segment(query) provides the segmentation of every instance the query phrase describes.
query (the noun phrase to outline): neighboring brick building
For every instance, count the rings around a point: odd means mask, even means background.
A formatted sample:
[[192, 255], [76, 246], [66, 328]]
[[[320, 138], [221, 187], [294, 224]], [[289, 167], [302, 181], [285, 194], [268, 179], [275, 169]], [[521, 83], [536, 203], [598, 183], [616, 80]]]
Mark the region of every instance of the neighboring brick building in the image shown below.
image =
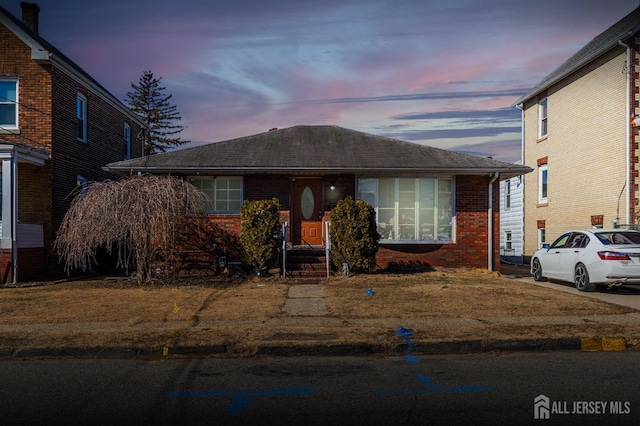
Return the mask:
[[233, 232], [239, 232], [240, 217], [239, 212], [243, 201], [278, 198], [282, 207], [281, 218], [289, 224], [288, 241], [292, 246], [321, 246], [325, 244], [324, 224], [330, 211], [338, 201], [349, 196], [362, 199], [373, 205], [377, 213], [378, 229], [382, 236], [377, 261], [379, 267], [400, 267], [459, 266], [498, 269], [499, 262], [499, 181], [532, 171], [527, 167], [372, 135], [335, 126], [297, 126], [266, 133], [109, 164], [104, 169], [124, 175], [140, 172], [183, 176], [210, 197], [210, 216]]
[[133, 113], [90, 76], [38, 34], [39, 9], [38, 5], [22, 2], [22, 22], [0, 6], [0, 150], [2, 189], [0, 264], [0, 279], [4, 282], [21, 281], [54, 276], [62, 272], [59, 261], [52, 251], [52, 243], [61, 221], [71, 202], [71, 193], [88, 182], [105, 180], [114, 176], [102, 170], [103, 164], [142, 155], [142, 144], [136, 137], [144, 125]]
[[545, 78], [514, 105], [523, 111], [523, 138], [524, 164], [535, 168], [535, 172], [525, 176], [524, 213], [524, 254], [528, 257], [545, 243], [551, 243], [566, 230], [596, 226], [610, 227], [616, 224], [638, 224], [638, 168], [638, 128], [630, 122], [639, 113], [638, 49], [640, 21], [640, 7], [595, 38]]

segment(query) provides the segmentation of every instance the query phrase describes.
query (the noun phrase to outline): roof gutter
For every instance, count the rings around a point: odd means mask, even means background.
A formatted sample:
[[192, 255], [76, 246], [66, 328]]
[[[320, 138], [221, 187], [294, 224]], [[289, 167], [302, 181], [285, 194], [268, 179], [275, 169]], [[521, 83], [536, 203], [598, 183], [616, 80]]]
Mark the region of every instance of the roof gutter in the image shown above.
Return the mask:
[[488, 191], [488, 270], [493, 272], [494, 268], [493, 266], [494, 260], [494, 252], [493, 250], [494, 240], [493, 236], [494, 232], [493, 207], [493, 183], [500, 178], [500, 172], [495, 172], [491, 178], [489, 182]]
[[131, 166], [113, 166], [108, 165], [101, 167], [104, 171], [126, 175], [139, 172], [144, 173], [203, 174], [217, 174], [226, 173], [243, 174], [259, 172], [270, 173], [303, 173], [326, 174], [342, 173], [357, 174], [399, 174], [407, 174], [462, 175], [482, 175], [498, 173], [503, 178], [507, 178], [522, 175], [534, 171], [530, 168], [525, 166], [496, 168], [472, 168], [466, 169], [444, 168], [434, 168], [430, 169], [420, 168], [352, 168], [292, 167], [281, 168], [277, 167], [161, 167]]

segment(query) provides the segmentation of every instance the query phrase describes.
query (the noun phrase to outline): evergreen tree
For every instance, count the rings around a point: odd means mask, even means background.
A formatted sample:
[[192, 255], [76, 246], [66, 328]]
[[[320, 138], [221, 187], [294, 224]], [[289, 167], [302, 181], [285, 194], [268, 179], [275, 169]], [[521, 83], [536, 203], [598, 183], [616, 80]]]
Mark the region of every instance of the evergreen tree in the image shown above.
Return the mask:
[[171, 95], [164, 95], [165, 87], [160, 86], [161, 78], [154, 78], [152, 71], [145, 71], [140, 78], [138, 86], [131, 82], [131, 87], [135, 90], [126, 93], [127, 101], [130, 109], [145, 121], [148, 127], [143, 133], [144, 154], [149, 155], [162, 152], [166, 152], [168, 148], [190, 142], [176, 137], [185, 127], [175, 123], [182, 120], [176, 105], [170, 104]]

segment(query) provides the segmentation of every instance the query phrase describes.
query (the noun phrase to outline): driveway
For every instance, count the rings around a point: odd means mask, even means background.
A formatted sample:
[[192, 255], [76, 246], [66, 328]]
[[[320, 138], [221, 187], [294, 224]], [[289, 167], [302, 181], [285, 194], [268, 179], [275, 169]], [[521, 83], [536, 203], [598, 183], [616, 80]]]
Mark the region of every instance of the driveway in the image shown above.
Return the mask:
[[640, 286], [621, 286], [610, 290], [605, 286], [599, 286], [595, 292], [581, 292], [576, 289], [573, 284], [559, 281], [550, 281], [538, 282], [534, 281], [530, 274], [529, 265], [514, 265], [500, 264], [500, 270], [501, 274], [528, 283], [579, 295], [596, 299], [611, 303], [629, 307], [640, 310]]

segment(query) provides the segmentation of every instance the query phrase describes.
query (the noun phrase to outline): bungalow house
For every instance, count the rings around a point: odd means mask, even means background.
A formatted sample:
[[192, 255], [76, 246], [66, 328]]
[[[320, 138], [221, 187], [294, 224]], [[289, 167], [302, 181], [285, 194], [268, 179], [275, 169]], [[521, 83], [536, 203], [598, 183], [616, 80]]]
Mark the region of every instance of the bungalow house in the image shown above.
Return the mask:
[[373, 135], [334, 126], [301, 126], [282, 129], [273, 129], [265, 133], [108, 164], [104, 169], [109, 172], [124, 175], [136, 173], [169, 174], [183, 177], [206, 194], [210, 198], [209, 213], [212, 219], [236, 234], [240, 229], [240, 209], [244, 200], [279, 198], [282, 210], [281, 217], [288, 227], [288, 242], [291, 246], [322, 247], [326, 242], [324, 222], [338, 201], [349, 196], [362, 199], [373, 205], [377, 214], [378, 229], [382, 237], [376, 262], [380, 268], [423, 266], [461, 266], [497, 269], [499, 262], [499, 182], [532, 171], [527, 167]]
[[142, 143], [135, 137], [145, 124], [93, 78], [38, 34], [39, 8], [36, 4], [22, 2], [22, 21], [0, 6], [0, 256], [0, 282], [5, 283], [54, 276], [62, 272], [60, 263], [51, 248], [56, 232], [71, 201], [70, 194], [91, 181], [101, 181], [113, 176], [101, 169], [104, 164], [142, 155]]
[[637, 8], [593, 39], [548, 75], [514, 104], [523, 114], [523, 163], [535, 167], [535, 172], [525, 176], [524, 211], [524, 250], [526, 258], [544, 244], [553, 241], [567, 229], [637, 225], [640, 212], [638, 205], [640, 138], [638, 129], [640, 119], [634, 119], [640, 114], [639, 97], [640, 93], [639, 64], [640, 8]]

